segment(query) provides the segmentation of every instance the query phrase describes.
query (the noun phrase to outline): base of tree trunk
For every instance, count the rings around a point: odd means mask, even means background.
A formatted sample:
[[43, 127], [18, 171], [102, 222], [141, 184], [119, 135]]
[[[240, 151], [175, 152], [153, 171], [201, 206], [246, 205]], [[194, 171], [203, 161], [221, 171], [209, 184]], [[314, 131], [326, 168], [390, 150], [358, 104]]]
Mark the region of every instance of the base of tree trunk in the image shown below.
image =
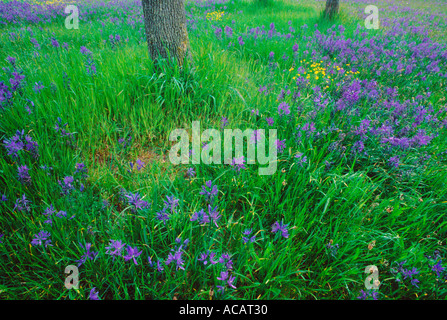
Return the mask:
[[324, 14], [325, 17], [331, 19], [333, 18], [338, 14], [339, 10], [339, 0], [327, 0], [325, 9]]

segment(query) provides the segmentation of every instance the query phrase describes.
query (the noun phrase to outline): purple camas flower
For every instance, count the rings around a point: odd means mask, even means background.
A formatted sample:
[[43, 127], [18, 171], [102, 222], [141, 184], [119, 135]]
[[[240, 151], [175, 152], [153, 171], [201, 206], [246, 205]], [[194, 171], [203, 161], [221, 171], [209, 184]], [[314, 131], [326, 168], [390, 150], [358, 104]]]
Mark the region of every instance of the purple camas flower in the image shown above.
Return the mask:
[[31, 38], [30, 40], [31, 42], [37, 50], [40, 50], [41, 47], [37, 40], [35, 38]]
[[74, 180], [73, 176], [66, 176], [62, 181], [58, 180], [58, 184], [61, 186], [62, 190], [61, 194], [64, 195], [68, 195], [71, 191], [75, 189], [74, 184], [73, 186]]
[[52, 46], [56, 48], [60, 46], [58, 42], [55, 38], [51, 38], [51, 42]]
[[261, 85], [259, 89], [258, 88], [259, 93], [263, 93], [264, 91], [264, 95], [267, 95], [268, 93], [267, 86], [263, 86]]
[[50, 206], [45, 209], [43, 213], [43, 215], [50, 217], [53, 213], [56, 213], [56, 211], [51, 203]]
[[52, 246], [50, 236], [51, 236], [50, 232], [43, 230], [41, 230], [38, 234], [34, 235], [34, 237], [31, 242], [31, 245], [34, 246], [43, 246], [47, 247], [48, 246]]
[[126, 261], [132, 260], [136, 266], [137, 265], [138, 265], [136, 258], [141, 255], [142, 251], [138, 252], [138, 248], [136, 247], [133, 248], [129, 245], [127, 248], [127, 255], [123, 256], [123, 257], [125, 260]]
[[244, 156], [242, 156], [238, 158], [233, 158], [232, 161], [231, 165], [235, 171], [240, 172], [240, 170], [246, 169], [245, 164], [244, 166], [245, 161]]
[[74, 175], [79, 174], [81, 175], [81, 178], [86, 178], [87, 176], [88, 169], [86, 167], [84, 163], [76, 163], [75, 168]]
[[59, 218], [67, 217], [67, 213], [64, 211], [60, 210], [60, 211], [56, 213], [56, 216]]
[[251, 243], [253, 243], [255, 241], [256, 237], [255, 235], [250, 238], [249, 239], [249, 235], [253, 232], [252, 231], [251, 227], [250, 229], [245, 229], [242, 233], [244, 236], [242, 238], [244, 244]]
[[184, 262], [182, 258], [182, 250], [177, 250], [172, 253], [171, 251], [168, 255], [168, 257], [165, 262], [165, 265], [169, 265], [171, 262], [175, 262], [176, 264], [176, 270], [180, 269], [185, 270], [184, 266]]
[[227, 118], [224, 116], [222, 116], [221, 121], [221, 129], [222, 129], [227, 126], [229, 122], [228, 123], [228, 118]]
[[305, 131], [307, 136], [309, 137], [311, 135], [316, 131], [315, 123], [313, 122], [309, 123], [307, 123], [302, 126], [301, 129]]
[[364, 152], [365, 147], [364, 144], [362, 140], [359, 140], [354, 143], [352, 148], [351, 151], [354, 154], [359, 154], [364, 153], [362, 154], [367, 155], [367, 153], [366, 151]]
[[299, 154], [295, 155], [295, 156], [297, 163], [301, 166], [302, 166], [307, 162], [307, 158], [303, 153], [299, 152], [297, 153]]
[[25, 165], [23, 165], [18, 167], [18, 176], [20, 181], [25, 184], [29, 184], [31, 181], [31, 177], [29, 174], [29, 168]]
[[157, 259], [157, 270], [158, 272], [162, 272], [164, 269], [163, 264], [162, 266], [163, 261], [159, 259], [158, 261]]
[[414, 267], [410, 270], [411, 269], [403, 269], [402, 271], [403, 277], [404, 275], [404, 280], [408, 278], [410, 278], [410, 283], [416, 287], [419, 288], [417, 284], [417, 283], [421, 282], [417, 279], [412, 277], [414, 276], [418, 274], [419, 274], [419, 272], [416, 267]]
[[213, 209], [211, 205], [208, 205], [208, 215], [213, 221], [216, 227], [218, 227], [217, 222], [218, 221], [220, 220], [221, 216], [218, 211], [217, 206], [216, 205]]
[[190, 221], [199, 221], [200, 225], [201, 224], [209, 223], [210, 222], [209, 217], [202, 208], [200, 211], [198, 211], [194, 212], [191, 218], [190, 217]]
[[170, 218], [168, 214], [166, 213], [167, 207], [163, 207], [160, 211], [156, 213], [156, 219], [163, 222], [165, 224], [167, 220], [171, 219]]
[[99, 300], [99, 295], [98, 297], [99, 292], [96, 289], [96, 287], [93, 287], [90, 292], [89, 295], [88, 299], [91, 300]]
[[239, 45], [243, 46], [245, 43], [243, 40], [242, 36], [239, 36], [238, 41]]
[[110, 240], [109, 246], [104, 248], [106, 249], [106, 254], [111, 255], [113, 258], [114, 261], [115, 257], [116, 256], [122, 256], [122, 250], [126, 244], [124, 243], [120, 240], [114, 241], [116, 240]]
[[123, 138], [119, 138], [118, 141], [121, 145], [122, 143], [122, 147], [125, 148], [130, 145], [130, 143], [132, 138], [131, 135], [128, 139], [127, 137], [127, 140]]
[[230, 27], [229, 26], [225, 26], [225, 33], [228, 38], [231, 38], [233, 34], [233, 29]]
[[78, 268], [88, 260], [95, 260], [99, 253], [100, 252], [96, 252], [90, 251], [90, 249], [92, 244], [90, 243], [86, 243], [85, 247], [80, 244], [81, 248], [85, 249], [85, 253], [82, 255], [80, 259], [75, 262], [78, 262]]
[[276, 221], [272, 226], [272, 233], [276, 233], [281, 232], [281, 236], [285, 238], [287, 238], [289, 237], [288, 230], [288, 224], [283, 224], [282, 220], [281, 222]]
[[362, 290], [360, 291], [361, 295], [356, 299], [365, 300], [369, 300], [369, 298], [373, 298], [371, 299], [376, 300], [378, 299], [378, 292], [374, 290], [368, 290], [366, 291]]
[[1, 239], [4, 237], [4, 234], [0, 234], [0, 243], [3, 243]]
[[299, 47], [299, 46], [296, 42], [292, 48], [293, 52], [296, 53], [298, 51]]
[[151, 205], [146, 201], [142, 200], [140, 195], [137, 191], [134, 195], [130, 192], [126, 193], [128, 194], [124, 194], [125, 198], [127, 198], [128, 205], [131, 207], [132, 212], [136, 212], [139, 210], [141, 210], [149, 207]]
[[250, 142], [256, 144], [262, 137], [262, 131], [258, 130], [254, 130], [252, 135], [250, 139]]
[[219, 259], [218, 262], [223, 265], [226, 269], [230, 270], [233, 269], [233, 261], [231, 259], [230, 255], [227, 253], [223, 253]]
[[208, 254], [209, 253], [200, 253], [198, 258], [196, 259], [199, 261], [203, 262], [204, 266], [205, 265], [209, 262], [207, 260]]
[[441, 278], [442, 276], [442, 274], [446, 268], [442, 266], [442, 260], [439, 260], [437, 263], [432, 266], [432, 271], [435, 271], [437, 275], [438, 278]]
[[286, 139], [282, 140], [277, 139], [275, 142], [275, 144], [277, 148], [278, 153], [282, 153], [286, 147], [285, 143]]
[[396, 167], [396, 168], [398, 167], [400, 163], [398, 162], [400, 161], [398, 156], [394, 156], [390, 158], [389, 159], [388, 161], [390, 165]]
[[45, 88], [42, 83], [41, 81], [37, 82], [36, 82], [33, 88], [34, 92], [37, 94], [38, 94]]
[[193, 167], [191, 167], [187, 169], [187, 173], [186, 174], [188, 178], [192, 178], [196, 176], [196, 173]]
[[13, 56], [9, 56], [5, 59], [14, 67], [16, 62], [16, 58], [12, 57]]
[[170, 196], [166, 195], [166, 200], [164, 200], [164, 206], [166, 209], [167, 211], [168, 209], [172, 212], [171, 213], [177, 212], [177, 208], [179, 205], [179, 199], [178, 199], [174, 196]]
[[80, 49], [81, 54], [88, 55], [92, 54], [91, 53], [91, 51], [84, 46], [81, 46]]
[[23, 194], [21, 198], [16, 199], [15, 205], [13, 209], [14, 210], [23, 211], [27, 211], [29, 212], [31, 210], [30, 205], [31, 201], [27, 200], [25, 194]]
[[213, 185], [212, 181], [211, 180], [207, 180], [209, 181], [206, 181], [205, 185], [202, 185], [202, 191], [198, 194], [204, 195], [207, 202], [211, 204], [213, 203], [218, 194], [218, 190], [217, 185]]
[[271, 117], [267, 117], [266, 120], [268, 125], [271, 126], [274, 124], [274, 119]]
[[137, 170], [140, 171], [143, 167], [144, 169], [145, 164], [144, 162], [138, 159], [137, 160], [136, 162], [137, 166]]
[[217, 285], [217, 288], [223, 293], [225, 289], [225, 286], [228, 285], [228, 287], [233, 288], [231, 289], [236, 289], [236, 286], [234, 285], [235, 277], [231, 275], [230, 276], [228, 271], [221, 271], [221, 273], [219, 277], [217, 277], [217, 280], [219, 280], [223, 282], [221, 285]]

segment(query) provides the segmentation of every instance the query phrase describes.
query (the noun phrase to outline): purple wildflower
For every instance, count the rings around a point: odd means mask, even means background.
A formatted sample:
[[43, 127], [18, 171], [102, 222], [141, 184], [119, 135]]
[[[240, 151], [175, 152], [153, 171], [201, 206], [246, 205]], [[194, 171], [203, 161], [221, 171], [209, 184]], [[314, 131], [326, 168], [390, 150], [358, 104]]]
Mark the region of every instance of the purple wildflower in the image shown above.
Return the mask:
[[137, 210], [141, 210], [146, 208], [150, 206], [148, 202], [141, 199], [141, 197], [139, 193], [137, 191], [134, 195], [130, 192], [124, 195], [127, 198], [128, 204], [131, 208], [132, 212], [137, 212]]
[[193, 167], [191, 167], [187, 169], [187, 171], [186, 175], [190, 178], [192, 178], [196, 176], [196, 173]]
[[98, 297], [99, 292], [96, 289], [96, 287], [93, 287], [90, 292], [89, 295], [89, 300], [99, 300], [99, 295]]
[[51, 236], [50, 232], [43, 230], [41, 230], [38, 234], [34, 235], [34, 237], [30, 244], [33, 246], [40, 246], [44, 245], [45, 247], [50, 246], [52, 246], [50, 236]]
[[218, 211], [217, 207], [216, 205], [213, 209], [210, 204], [209, 206], [208, 204], [208, 215], [213, 221], [216, 227], [218, 227], [217, 222], [219, 219], [220, 221], [221, 216]]
[[120, 240], [110, 240], [109, 246], [104, 248], [106, 249], [106, 254], [111, 255], [113, 258], [114, 261], [115, 257], [116, 256], [122, 256], [122, 250], [126, 244], [124, 243]]
[[221, 121], [221, 129], [222, 129], [227, 126], [229, 122], [228, 123], [228, 118], [224, 116], [222, 116]]
[[38, 82], [36, 82], [33, 88], [34, 92], [37, 94], [39, 94], [45, 87], [45, 85], [44, 87], [41, 81]]
[[83, 264], [89, 259], [90, 260], [96, 260], [94, 259], [98, 256], [99, 252], [95, 252], [91, 251], [90, 250], [92, 244], [90, 243], [86, 243], [85, 247], [81, 244], [80, 243], [81, 248], [85, 249], [85, 252], [78, 261], [77, 259], [76, 262], [78, 262], [78, 267], [79, 267]]
[[432, 271], [435, 271], [437, 275], [438, 278], [441, 278], [441, 276], [445, 269], [446, 268], [442, 266], [442, 260], [439, 260], [436, 264], [432, 266]]
[[286, 102], [282, 102], [278, 107], [278, 113], [281, 117], [285, 115], [289, 115], [290, 113], [290, 107]]
[[29, 168], [25, 165], [23, 165], [18, 167], [18, 176], [20, 181], [25, 184], [29, 184], [31, 181], [31, 177], [29, 174]]
[[91, 51], [84, 46], [81, 46], [80, 49], [81, 54], [90, 55], [91, 53]]
[[299, 152], [295, 155], [296, 160], [300, 166], [302, 166], [307, 162], [307, 158], [303, 153]]
[[52, 46], [56, 48], [60, 46], [58, 42], [55, 38], [51, 38], [51, 42]]
[[29, 203], [30, 205], [30, 201], [26, 199], [26, 195], [24, 193], [21, 198], [16, 199], [15, 205], [13, 209], [14, 210], [24, 211], [28, 211], [29, 212], [31, 208], [30, 209]]
[[389, 161], [389, 164], [397, 168], [399, 165], [399, 158], [398, 156], [394, 156], [394, 157], [389, 158], [388, 163]]
[[252, 231], [251, 227], [250, 229], [245, 229], [242, 233], [244, 236], [242, 238], [244, 244], [251, 243], [253, 243], [254, 242], [256, 237], [255, 235], [250, 238], [249, 239], [249, 235], [253, 232]]
[[209, 217], [205, 212], [202, 208], [200, 211], [196, 212], [195, 211], [190, 219], [190, 221], [201, 221], [198, 223], [203, 224], [208, 223], [210, 222]]
[[207, 180], [209, 181], [206, 181], [205, 185], [202, 185], [202, 191], [198, 194], [204, 195], [207, 202], [211, 203], [209, 204], [213, 203], [218, 194], [218, 190], [217, 185], [213, 185], [212, 181], [211, 180]]
[[132, 259], [135, 265], [139, 265], [138, 264], [135, 258], [136, 258], [141, 255], [142, 251], [138, 252], [138, 248], [137, 247], [133, 248], [129, 245], [127, 248], [127, 255], [122, 257], [127, 261]]
[[61, 186], [62, 190], [61, 194], [63, 195], [67, 195], [71, 192], [70, 191], [75, 189], [74, 184], [73, 186], [74, 180], [75, 179], [71, 176], [66, 176], [62, 181], [58, 180], [58, 184]]
[[288, 224], [283, 224], [282, 220], [281, 222], [276, 221], [272, 226], [272, 233], [276, 233], [281, 232], [282, 237], [287, 238], [289, 237], [288, 230]]
[[361, 295], [356, 299], [365, 300], [369, 300], [369, 298], [373, 298], [371, 299], [376, 300], [378, 299], [378, 292], [374, 290], [366, 290], [368, 291], [361, 290]]
[[50, 217], [53, 213], [56, 213], [56, 211], [51, 203], [50, 206], [45, 209], [43, 213], [43, 215]]
[[232, 161], [231, 166], [238, 172], [239, 172], [244, 169], [246, 169], [245, 164], [244, 166], [245, 161], [244, 156], [242, 156], [238, 158], [233, 158]]
[[282, 140], [277, 139], [275, 142], [277, 149], [278, 153], [282, 153], [286, 147], [285, 143], [286, 139]]

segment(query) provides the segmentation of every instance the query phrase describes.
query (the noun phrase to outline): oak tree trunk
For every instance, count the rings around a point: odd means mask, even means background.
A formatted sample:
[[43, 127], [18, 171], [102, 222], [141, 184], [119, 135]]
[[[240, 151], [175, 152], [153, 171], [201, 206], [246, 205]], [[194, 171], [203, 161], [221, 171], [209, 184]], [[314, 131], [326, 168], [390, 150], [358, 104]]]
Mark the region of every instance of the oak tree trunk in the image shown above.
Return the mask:
[[189, 49], [189, 42], [186, 24], [186, 18], [184, 0], [142, 0], [143, 13], [144, 15], [145, 30], [150, 56], [154, 62], [158, 61], [160, 57], [164, 59], [170, 58], [175, 59], [179, 66], [182, 66], [185, 58]]
[[324, 14], [325, 14], [325, 17], [332, 18], [337, 14], [338, 14], [339, 8], [339, 0], [327, 0]]

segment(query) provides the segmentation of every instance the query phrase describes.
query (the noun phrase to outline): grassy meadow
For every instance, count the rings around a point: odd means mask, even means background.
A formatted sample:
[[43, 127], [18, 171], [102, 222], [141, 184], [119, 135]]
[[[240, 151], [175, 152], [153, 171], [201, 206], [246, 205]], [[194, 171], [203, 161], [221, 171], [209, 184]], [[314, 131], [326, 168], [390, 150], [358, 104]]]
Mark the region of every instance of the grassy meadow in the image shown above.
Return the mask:
[[[0, 10], [0, 299], [205, 299], [346, 299], [446, 299], [447, 171], [447, 45], [447, 8], [444, 1], [340, 1], [340, 15], [330, 22], [322, 17], [325, 1], [278, 0], [266, 4], [245, 0], [187, 0], [186, 15], [192, 58], [181, 68], [164, 63], [155, 68], [149, 57], [140, 0], [85, 1], [2, 1]], [[277, 129], [277, 171], [272, 175], [258, 175], [259, 164], [171, 164], [169, 133], [176, 128], [190, 129], [193, 121], [200, 121], [201, 129]], [[66, 29], [64, 8], [71, 3], [79, 8], [79, 29]], [[374, 4], [379, 10], [380, 28], [366, 29], [364, 8]], [[366, 266], [377, 266], [380, 285], [376, 290], [365, 288]], [[79, 268], [79, 288], [68, 290], [64, 285], [69, 264]]]

